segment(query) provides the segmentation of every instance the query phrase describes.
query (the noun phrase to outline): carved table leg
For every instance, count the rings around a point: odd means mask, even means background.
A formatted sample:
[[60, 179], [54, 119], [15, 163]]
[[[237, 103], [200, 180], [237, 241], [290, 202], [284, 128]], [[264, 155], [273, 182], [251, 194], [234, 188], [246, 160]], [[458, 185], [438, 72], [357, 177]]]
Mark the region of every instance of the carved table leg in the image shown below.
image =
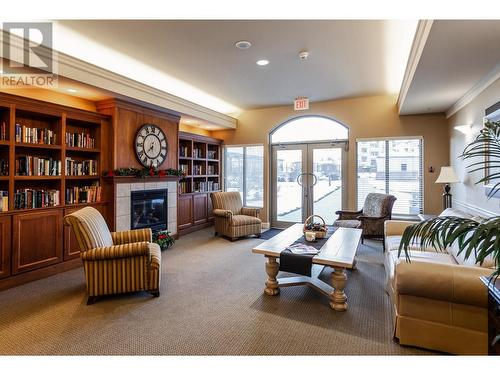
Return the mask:
[[268, 278], [265, 283], [266, 287], [264, 291], [267, 295], [273, 296], [279, 294], [279, 287], [276, 278], [278, 274], [279, 270], [279, 264], [277, 262], [275, 257], [267, 257], [266, 267], [266, 271]]
[[334, 287], [334, 292], [330, 296], [330, 304], [331, 308], [337, 311], [347, 311], [347, 302], [346, 304], [347, 297], [344, 291], [346, 283], [347, 277], [346, 273], [345, 268], [335, 268], [333, 273], [331, 275], [332, 286]]

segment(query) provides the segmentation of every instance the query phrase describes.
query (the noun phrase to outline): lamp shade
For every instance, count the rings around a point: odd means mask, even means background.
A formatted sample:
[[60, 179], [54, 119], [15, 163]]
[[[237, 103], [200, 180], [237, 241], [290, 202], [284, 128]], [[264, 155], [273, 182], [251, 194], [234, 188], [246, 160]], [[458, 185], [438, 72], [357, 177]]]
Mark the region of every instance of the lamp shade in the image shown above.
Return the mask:
[[441, 170], [439, 175], [435, 183], [455, 183], [460, 182], [452, 167], [450, 166], [444, 166], [446, 167], [441, 167]]

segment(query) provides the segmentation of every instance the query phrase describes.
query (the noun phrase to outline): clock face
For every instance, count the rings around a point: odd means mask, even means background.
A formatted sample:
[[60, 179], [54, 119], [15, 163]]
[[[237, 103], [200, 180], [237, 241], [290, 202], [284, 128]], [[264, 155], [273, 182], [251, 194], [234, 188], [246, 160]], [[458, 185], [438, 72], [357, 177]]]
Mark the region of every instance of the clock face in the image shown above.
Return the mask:
[[161, 129], [157, 126], [152, 124], [144, 124], [139, 130], [136, 135], [135, 144], [136, 155], [141, 164], [146, 167], [153, 167], [157, 168], [166, 160], [167, 154], [167, 140], [165, 135]]

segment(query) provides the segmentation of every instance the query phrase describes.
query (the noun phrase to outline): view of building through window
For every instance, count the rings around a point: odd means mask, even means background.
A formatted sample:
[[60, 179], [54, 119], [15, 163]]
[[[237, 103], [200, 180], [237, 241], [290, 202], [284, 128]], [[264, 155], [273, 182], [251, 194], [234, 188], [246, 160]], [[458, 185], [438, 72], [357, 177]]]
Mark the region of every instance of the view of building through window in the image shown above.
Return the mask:
[[236, 191], [240, 192], [242, 199], [244, 205], [250, 207], [263, 207], [263, 201], [264, 187], [263, 183], [264, 167], [263, 145], [257, 145], [255, 146], [229, 146], [225, 148], [225, 191]]
[[357, 203], [358, 209], [362, 208], [367, 194], [373, 192], [392, 194], [397, 198], [393, 210], [393, 214], [415, 215], [423, 211], [423, 181], [422, 166], [423, 162], [422, 139], [388, 139], [357, 141]]

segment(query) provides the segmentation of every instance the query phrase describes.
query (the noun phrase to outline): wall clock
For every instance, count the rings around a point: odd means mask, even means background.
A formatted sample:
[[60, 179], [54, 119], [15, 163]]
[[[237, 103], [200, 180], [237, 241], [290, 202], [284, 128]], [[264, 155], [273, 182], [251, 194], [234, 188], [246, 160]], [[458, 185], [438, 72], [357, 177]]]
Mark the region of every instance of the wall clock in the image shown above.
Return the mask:
[[142, 165], [146, 167], [158, 167], [166, 160], [167, 154], [167, 140], [165, 135], [161, 128], [153, 124], [144, 124], [138, 131], [135, 138], [135, 150], [137, 158]]

